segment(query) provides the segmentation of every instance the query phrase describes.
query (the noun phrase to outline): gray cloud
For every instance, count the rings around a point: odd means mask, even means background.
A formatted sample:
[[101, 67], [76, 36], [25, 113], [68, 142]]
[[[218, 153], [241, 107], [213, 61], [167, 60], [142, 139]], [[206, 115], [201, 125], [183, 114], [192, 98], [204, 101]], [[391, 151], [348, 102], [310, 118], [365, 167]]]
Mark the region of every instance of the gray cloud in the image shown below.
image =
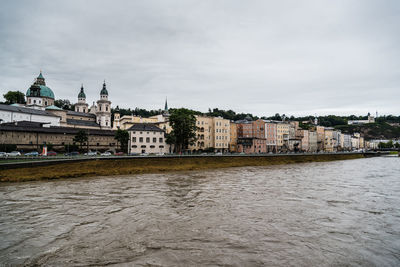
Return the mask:
[[76, 102], [80, 84], [84, 83], [89, 102], [97, 99], [103, 79], [107, 80], [111, 101], [122, 107], [156, 109], [161, 108], [167, 95], [171, 107], [187, 107], [203, 111], [215, 107], [268, 116], [277, 112], [297, 115], [316, 114], [363, 114], [377, 110], [381, 113], [399, 113], [398, 107], [400, 76], [399, 30], [400, 20], [398, 16], [400, 5], [397, 1], [278, 1], [161, 1], [3, 1], [0, 13], [0, 57], [1, 93], [11, 90], [26, 90], [42, 68], [48, 84], [54, 91], [57, 98], [67, 98]]

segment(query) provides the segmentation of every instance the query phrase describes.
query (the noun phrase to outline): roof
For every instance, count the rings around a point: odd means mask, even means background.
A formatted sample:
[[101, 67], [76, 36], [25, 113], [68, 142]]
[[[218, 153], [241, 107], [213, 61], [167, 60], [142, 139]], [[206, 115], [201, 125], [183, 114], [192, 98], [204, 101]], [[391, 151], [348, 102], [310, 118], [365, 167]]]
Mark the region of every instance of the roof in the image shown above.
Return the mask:
[[[55, 99], [55, 97], [53, 91], [48, 87], [44, 85], [38, 85], [40, 88], [40, 97], [46, 97], [50, 98]], [[30, 88], [29, 88], [26, 93], [26, 96], [30, 97]]]
[[82, 84], [80, 91], [78, 95], [78, 98], [86, 98], [86, 94], [85, 96], [83, 85]]
[[36, 109], [24, 107], [7, 105], [3, 104], [0, 104], [0, 110], [23, 113], [35, 115], [50, 116], [55, 117], [59, 117], [51, 113], [47, 112], [43, 110]]
[[54, 105], [49, 105], [51, 106], [48, 106], [44, 109], [49, 110], [63, 110], [63, 109]]
[[100, 127], [100, 125], [93, 121], [78, 120], [74, 119], [67, 119], [67, 124], [71, 125], [75, 125], [95, 127]]
[[91, 113], [87, 113], [81, 112], [72, 111], [68, 110], [67, 113], [67, 115], [81, 116], [84, 117], [96, 118], [96, 115]]
[[37, 78], [41, 79], [45, 79], [44, 78], [41, 71], [40, 72], [40, 73], [38, 77]]
[[140, 124], [135, 124], [128, 129], [128, 131], [150, 131], [163, 132], [165, 131], [161, 129], [153, 124], [145, 123], [138, 123]]
[[107, 92], [105, 81], [103, 84], [103, 87], [100, 93], [100, 95], [108, 95], [108, 90]]

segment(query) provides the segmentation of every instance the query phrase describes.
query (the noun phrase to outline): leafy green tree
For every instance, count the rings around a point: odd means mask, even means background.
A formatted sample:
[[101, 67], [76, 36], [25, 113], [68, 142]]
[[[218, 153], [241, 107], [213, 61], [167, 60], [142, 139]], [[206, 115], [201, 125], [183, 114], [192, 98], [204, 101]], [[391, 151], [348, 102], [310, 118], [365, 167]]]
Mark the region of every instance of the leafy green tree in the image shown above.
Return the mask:
[[80, 130], [73, 139], [73, 141], [80, 144], [80, 148], [82, 151], [82, 147], [84, 143], [88, 141], [88, 136], [86, 132], [87, 131], [81, 130]]
[[12, 104], [16, 103], [20, 104], [24, 104], [26, 103], [25, 98], [25, 94], [19, 91], [8, 91], [7, 93], [3, 95], [4, 99], [6, 100], [5, 104]]
[[118, 129], [115, 134], [115, 136], [114, 138], [120, 143], [121, 149], [125, 152], [127, 152], [129, 139], [129, 135], [128, 131], [124, 130]]
[[67, 99], [59, 99], [54, 101], [54, 105], [63, 109], [68, 110], [72, 110], [73, 112], [75, 105], [71, 104], [71, 102]]
[[196, 129], [197, 131], [196, 123], [196, 119], [193, 111], [183, 108], [178, 109], [174, 109], [170, 116], [170, 124], [173, 130], [171, 132], [167, 137], [168, 142], [174, 142], [175, 147], [177, 152], [180, 153], [184, 150], [188, 148], [188, 146], [193, 144], [196, 140]]

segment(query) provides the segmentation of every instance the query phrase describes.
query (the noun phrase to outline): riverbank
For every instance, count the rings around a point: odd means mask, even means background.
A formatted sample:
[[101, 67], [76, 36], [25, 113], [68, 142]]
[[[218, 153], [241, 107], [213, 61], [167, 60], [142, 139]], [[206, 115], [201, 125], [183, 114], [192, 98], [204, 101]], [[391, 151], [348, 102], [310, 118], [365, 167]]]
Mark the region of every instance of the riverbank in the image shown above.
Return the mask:
[[251, 166], [262, 166], [284, 164], [312, 162], [323, 162], [328, 161], [354, 159], [366, 157], [366, 155], [361, 153], [344, 153], [342, 154], [312, 154], [260, 156], [208, 156], [186, 157], [144, 157], [122, 158], [116, 158], [104, 160], [98, 159], [92, 159], [81, 161], [72, 161], [48, 162], [47, 165], [39, 164], [32, 164], [16, 165], [0, 170], [0, 182], [17, 182], [81, 177], [100, 176], [122, 175], [133, 174], [170, 172], [175, 171], [196, 170], [220, 168]]

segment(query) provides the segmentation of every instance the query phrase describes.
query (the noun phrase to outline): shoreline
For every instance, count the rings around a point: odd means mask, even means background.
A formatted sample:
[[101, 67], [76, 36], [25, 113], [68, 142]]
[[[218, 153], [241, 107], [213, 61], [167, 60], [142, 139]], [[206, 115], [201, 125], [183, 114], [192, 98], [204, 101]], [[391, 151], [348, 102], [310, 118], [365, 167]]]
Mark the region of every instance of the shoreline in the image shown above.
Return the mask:
[[59, 161], [27, 162], [23, 164], [4, 164], [0, 168], [0, 182], [20, 182], [46, 180], [63, 179], [85, 177], [106, 176], [151, 173], [158, 173], [180, 171], [201, 170], [234, 167], [279, 165], [296, 163], [319, 162], [365, 158], [372, 155], [361, 153], [336, 153], [334, 154], [304, 154], [280, 155], [222, 156], [188, 156], [158, 157], [137, 157], [78, 159], [80, 160]]

